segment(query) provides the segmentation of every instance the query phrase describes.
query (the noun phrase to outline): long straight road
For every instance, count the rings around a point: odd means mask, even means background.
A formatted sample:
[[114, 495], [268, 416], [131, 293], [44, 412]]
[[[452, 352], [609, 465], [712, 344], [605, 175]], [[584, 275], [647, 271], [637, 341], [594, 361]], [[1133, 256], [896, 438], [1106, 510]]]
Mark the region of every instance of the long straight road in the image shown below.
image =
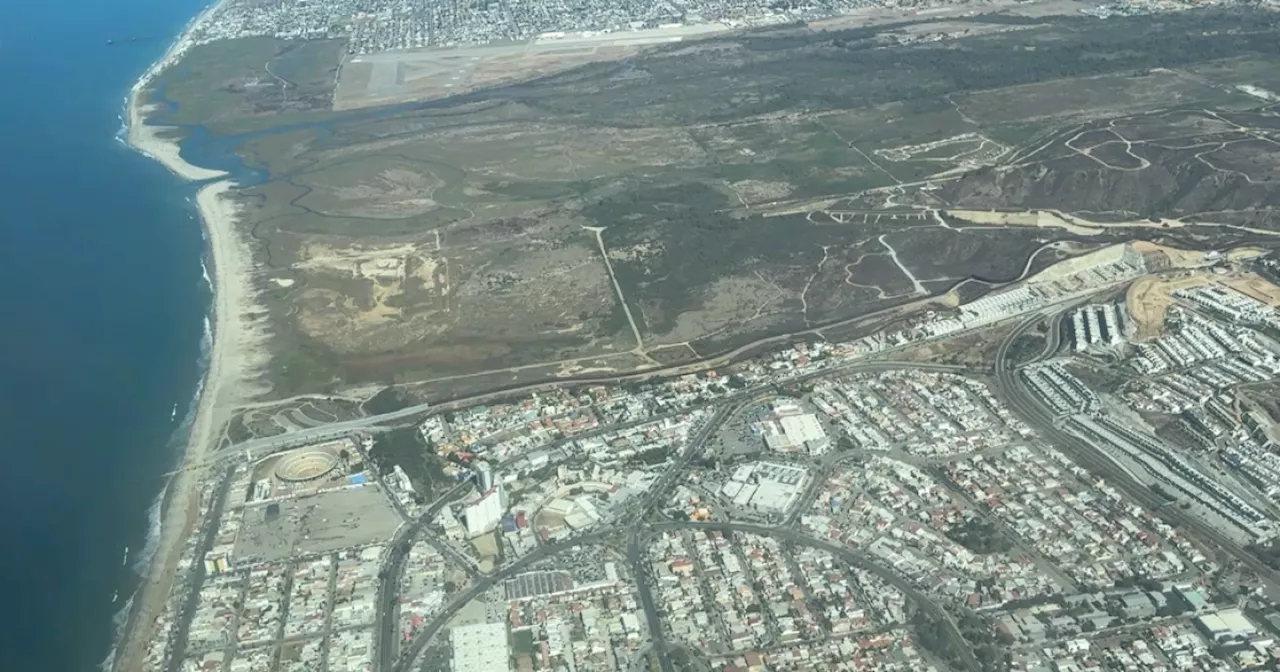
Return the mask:
[[444, 507], [471, 488], [471, 483], [464, 481], [445, 493], [414, 521], [400, 527], [391, 541], [383, 566], [379, 573], [379, 584], [374, 627], [375, 669], [389, 669], [390, 663], [394, 661], [397, 648], [396, 632], [400, 578], [404, 570], [404, 561], [418, 534]]
[[[389, 412], [294, 431], [274, 436], [255, 439], [236, 444], [220, 452], [220, 454], [276, 449], [344, 436], [359, 431], [365, 431], [420, 415], [456, 409], [518, 394], [522, 388], [485, 394], [439, 404], [420, 404]], [[886, 360], [877, 362], [864, 361], [835, 366], [804, 374], [782, 381], [777, 384], [791, 384], [848, 371], [900, 368], [915, 368], [925, 370], [959, 372], [970, 371], [966, 367], [916, 362], [895, 362]], [[720, 399], [721, 403], [730, 403], [735, 399], [750, 396], [775, 387], [776, 383], [748, 389], [736, 394]], [[529, 390], [548, 388], [550, 384], [528, 385]], [[558, 382], [556, 386], [570, 385], [575, 381], [568, 380]], [[649, 372], [648, 377], [656, 376], [660, 372]]]
[[701, 451], [707, 440], [729, 418], [738, 412], [751, 399], [743, 399], [734, 404], [723, 406], [701, 427], [677, 459], [676, 463], [666, 471], [642, 501], [634, 516], [626, 538], [626, 557], [635, 578], [638, 596], [645, 615], [651, 641], [651, 648], [662, 672], [674, 672], [674, 666], [670, 658], [660, 616], [653, 593], [648, 565], [644, 560], [643, 535], [650, 527], [643, 521], [669, 494], [695, 454]]
[[616, 535], [616, 531], [602, 531], [593, 533], [587, 533], [574, 538], [542, 546], [491, 574], [484, 576], [453, 597], [440, 613], [428, 622], [397, 659], [387, 664], [385, 651], [379, 651], [380, 669], [404, 672], [412, 668], [435, 635], [467, 604], [511, 576], [527, 570], [536, 563], [568, 550], [583, 546], [599, 544]]

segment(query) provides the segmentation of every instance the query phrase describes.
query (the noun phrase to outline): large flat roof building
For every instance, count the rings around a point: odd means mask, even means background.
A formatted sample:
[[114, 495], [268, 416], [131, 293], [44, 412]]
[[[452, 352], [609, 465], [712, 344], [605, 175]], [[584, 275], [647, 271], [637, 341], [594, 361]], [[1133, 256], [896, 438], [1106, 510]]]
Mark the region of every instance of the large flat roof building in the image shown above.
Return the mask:
[[486, 533], [494, 529], [500, 524], [502, 517], [506, 510], [506, 500], [505, 491], [500, 483], [483, 494], [479, 500], [465, 507], [464, 512], [468, 536], [473, 537]]
[[767, 448], [771, 450], [786, 452], [805, 450], [812, 454], [820, 454], [828, 448], [829, 440], [821, 423], [814, 413], [805, 412], [795, 401], [786, 400], [773, 403], [773, 417], [760, 423], [758, 426]]
[[1257, 634], [1257, 627], [1237, 608], [1231, 608], [1212, 613], [1202, 615], [1195, 620], [1206, 635], [1216, 643], [1220, 644], [1231, 641], [1243, 641]]
[[486, 623], [453, 627], [450, 633], [453, 672], [507, 672], [509, 668], [509, 650], [506, 625], [502, 623]]
[[759, 462], [738, 467], [731, 478], [721, 489], [721, 494], [729, 498], [739, 507], [748, 507], [768, 513], [785, 513], [800, 499], [808, 480], [806, 468], [791, 465], [766, 462]]

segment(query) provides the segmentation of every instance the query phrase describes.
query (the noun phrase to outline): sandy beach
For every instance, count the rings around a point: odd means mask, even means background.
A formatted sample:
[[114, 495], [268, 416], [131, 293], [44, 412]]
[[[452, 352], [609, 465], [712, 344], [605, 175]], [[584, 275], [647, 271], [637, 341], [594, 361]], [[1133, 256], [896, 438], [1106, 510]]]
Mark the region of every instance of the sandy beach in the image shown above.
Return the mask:
[[147, 116], [159, 106], [143, 103], [141, 95], [154, 78], [181, 59], [195, 43], [195, 36], [212, 17], [229, 0], [220, 0], [195, 18], [185, 31], [169, 48], [164, 55], [149, 68], [130, 90], [127, 103], [128, 123], [128, 144], [141, 153], [159, 162], [179, 177], [194, 181], [211, 179], [224, 176], [225, 172], [192, 165], [181, 158], [179, 143], [161, 136], [167, 131], [173, 131], [172, 127], [148, 126], [145, 122]]
[[206, 180], [225, 176], [226, 172], [199, 167], [189, 163], [182, 159], [179, 152], [179, 143], [161, 136], [166, 131], [172, 131], [173, 127], [149, 126], [144, 123], [145, 117], [155, 109], [156, 105], [141, 105], [138, 99], [138, 94], [136, 90], [130, 97], [129, 108], [128, 144], [141, 153], [159, 162], [175, 174], [184, 179], [194, 181]]
[[199, 516], [199, 481], [210, 471], [200, 466], [216, 448], [223, 427], [236, 407], [256, 394], [251, 382], [257, 369], [264, 363], [261, 332], [248, 323], [244, 315], [253, 307], [252, 264], [250, 252], [235, 228], [239, 212], [233, 196], [236, 186], [232, 180], [221, 180], [200, 188], [196, 200], [206, 232], [214, 293], [212, 326], [213, 342], [203, 388], [180, 469], [170, 484], [170, 495], [163, 513], [160, 541], [145, 582], [135, 599], [131, 625], [118, 649], [115, 670], [135, 670], [152, 635], [151, 631], [169, 593], [185, 540]]
[[[233, 196], [237, 186], [231, 179], [222, 179], [201, 187], [195, 200], [203, 223], [208, 251], [207, 264], [214, 294], [211, 319], [212, 343], [208, 365], [186, 449], [169, 489], [163, 512], [159, 544], [146, 577], [134, 599], [128, 625], [117, 648], [113, 669], [121, 671], [139, 669], [171, 588], [185, 542], [199, 516], [200, 482], [210, 471], [201, 466], [218, 444], [222, 429], [236, 406], [254, 397], [253, 377], [265, 360], [261, 332], [250, 325], [246, 315], [253, 307], [252, 254], [236, 229], [239, 212]], [[227, 173], [196, 166], [181, 159], [177, 142], [164, 137], [165, 127], [146, 126], [145, 119], [155, 107], [142, 103], [141, 95], [153, 78], [178, 61], [194, 43], [193, 37], [226, 0], [205, 10], [163, 56], [132, 87], [128, 101], [128, 144], [184, 179], [194, 181], [213, 180]]]

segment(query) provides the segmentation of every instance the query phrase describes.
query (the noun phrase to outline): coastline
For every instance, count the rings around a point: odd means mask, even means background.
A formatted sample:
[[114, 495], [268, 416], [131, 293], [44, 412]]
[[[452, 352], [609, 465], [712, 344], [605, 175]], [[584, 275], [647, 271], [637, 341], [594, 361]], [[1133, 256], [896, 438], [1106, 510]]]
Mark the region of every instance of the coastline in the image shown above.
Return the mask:
[[112, 670], [135, 670], [153, 637], [156, 620], [166, 605], [187, 540], [202, 517], [200, 484], [210, 470], [205, 463], [217, 448], [221, 430], [235, 408], [254, 395], [248, 384], [256, 363], [260, 335], [245, 323], [243, 315], [253, 306], [250, 256], [235, 228], [240, 210], [231, 196], [237, 185], [230, 179], [210, 183], [199, 190], [196, 201], [206, 233], [213, 298], [211, 309], [211, 344], [208, 363], [187, 442], [163, 504], [159, 538], [153, 558], [134, 599], [133, 608], [118, 646]]
[[169, 47], [161, 58], [151, 65], [131, 88], [127, 100], [127, 144], [140, 153], [160, 163], [177, 176], [190, 181], [206, 180], [225, 176], [226, 172], [194, 166], [181, 158], [179, 142], [162, 136], [165, 130], [173, 131], [173, 127], [150, 126], [145, 123], [146, 116], [161, 106], [154, 104], [143, 104], [140, 98], [147, 86], [162, 72], [178, 62], [195, 43], [194, 36], [228, 0], [218, 0], [199, 14]]
[[236, 230], [240, 209], [233, 196], [238, 185], [223, 172], [193, 165], [181, 158], [179, 142], [163, 134], [168, 127], [146, 126], [146, 117], [160, 106], [142, 103], [141, 94], [155, 77], [177, 62], [195, 44], [192, 37], [227, 0], [219, 0], [194, 19], [160, 59], [149, 68], [132, 87], [128, 96], [127, 145], [187, 181], [212, 181], [200, 187], [195, 200], [204, 232], [211, 294], [210, 318], [210, 350], [189, 434], [162, 503], [160, 531], [155, 551], [132, 600], [132, 606], [108, 664], [110, 670], [138, 670], [155, 638], [156, 623], [165, 608], [189, 536], [202, 516], [200, 483], [209, 470], [203, 464], [217, 447], [221, 430], [235, 407], [254, 396], [249, 382], [259, 361], [261, 334], [247, 323], [244, 315], [253, 308], [252, 254]]

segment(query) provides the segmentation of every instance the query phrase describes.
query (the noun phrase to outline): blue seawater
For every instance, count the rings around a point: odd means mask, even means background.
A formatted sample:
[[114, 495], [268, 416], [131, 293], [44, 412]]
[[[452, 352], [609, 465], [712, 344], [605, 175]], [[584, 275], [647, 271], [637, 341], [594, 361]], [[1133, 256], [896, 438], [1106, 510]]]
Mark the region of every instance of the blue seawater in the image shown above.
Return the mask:
[[137, 568], [145, 565], [155, 521], [154, 505], [183, 448], [182, 424], [200, 380], [209, 290], [202, 277], [203, 236], [191, 198], [195, 188], [118, 142], [123, 101], [132, 85], [208, 0], [60, 0], [56, 2], [0, 1], [0, 601], [0, 670], [34, 672], [96, 670], [112, 648], [119, 614], [139, 582]]

